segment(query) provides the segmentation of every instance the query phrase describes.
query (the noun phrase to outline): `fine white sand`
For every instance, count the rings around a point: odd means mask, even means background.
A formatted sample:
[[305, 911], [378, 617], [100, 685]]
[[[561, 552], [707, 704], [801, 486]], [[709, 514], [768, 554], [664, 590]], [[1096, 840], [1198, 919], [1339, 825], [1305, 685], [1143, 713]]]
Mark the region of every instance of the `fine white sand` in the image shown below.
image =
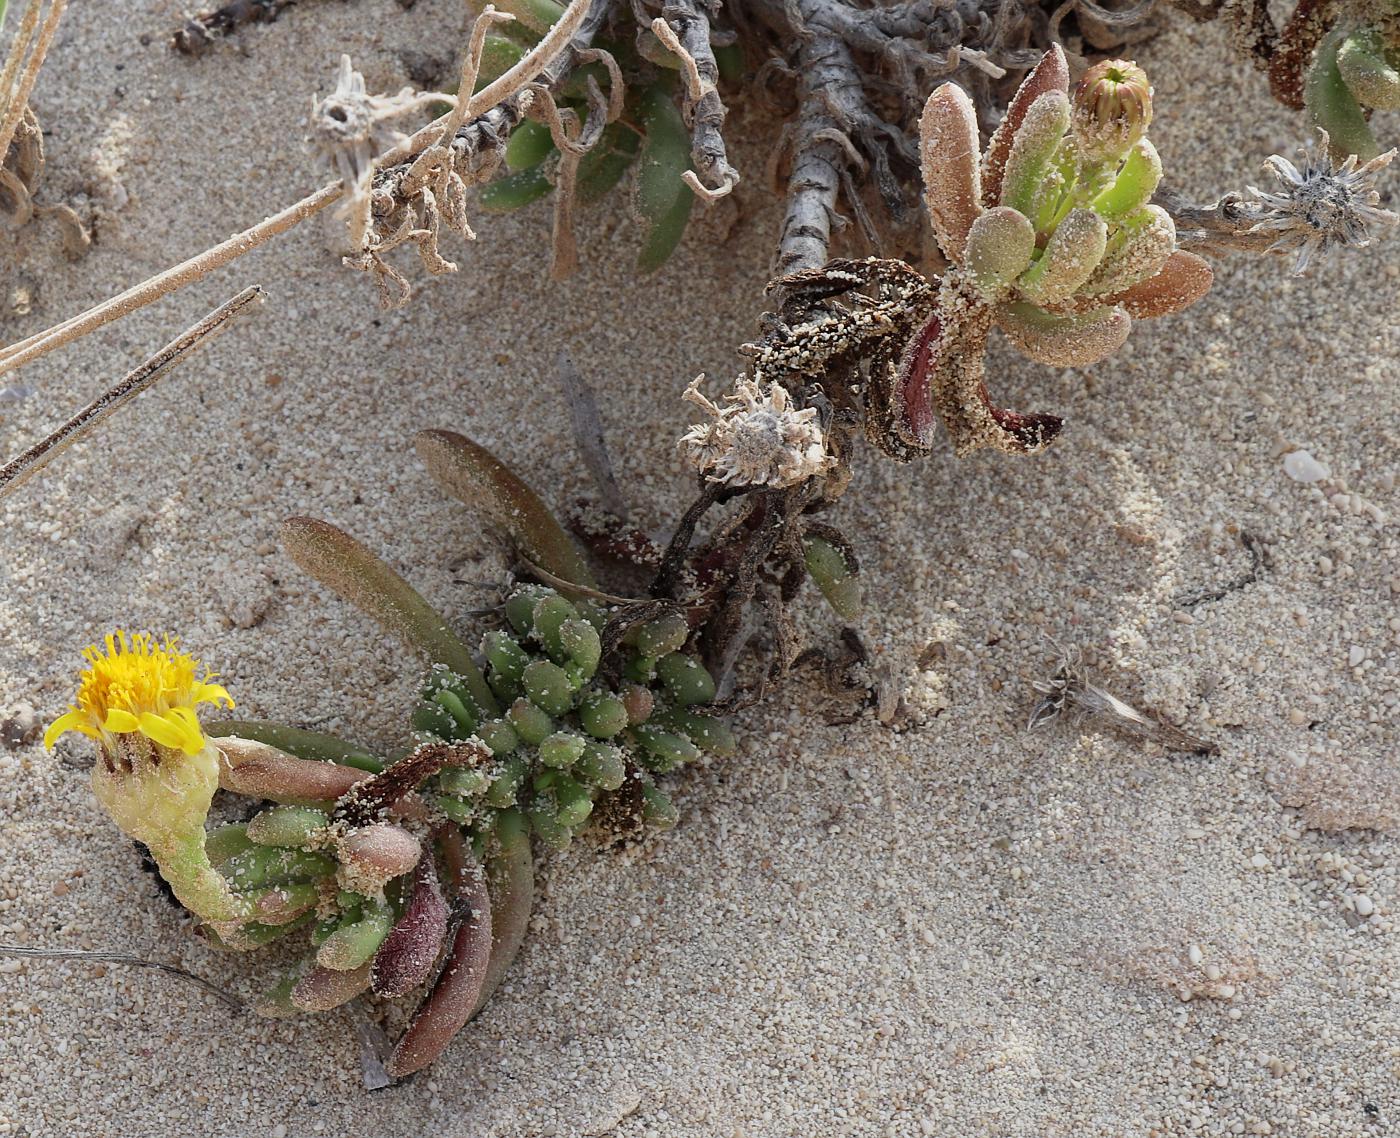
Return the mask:
[[[1137, 328], [1127, 351], [1086, 373], [1043, 370], [995, 346], [991, 382], [1009, 405], [1066, 414], [1065, 436], [1042, 458], [935, 456], [908, 468], [861, 456], [855, 484], [833, 518], [862, 548], [870, 611], [864, 627], [926, 718], [922, 728], [894, 735], [869, 720], [829, 727], [816, 680], [807, 676], [740, 718], [741, 754], [676, 780], [681, 826], [623, 854], [583, 845], [542, 862], [533, 933], [500, 994], [427, 1075], [371, 1095], [361, 1090], [353, 1011], [278, 1023], [237, 1016], [176, 979], [121, 966], [0, 961], [0, 1134], [301, 1135], [946, 1136], [1369, 1135], [1400, 1124], [1396, 906], [1400, 906], [1400, 667], [1396, 269], [1392, 243], [1326, 263], [1298, 281], [1281, 260], [1224, 259], [1212, 294], [1183, 315]], [[170, 630], [221, 673], [244, 713], [317, 726], [387, 748], [401, 739], [417, 666], [365, 619], [305, 580], [274, 543], [280, 518], [308, 512], [351, 529], [469, 627], [504, 563], [465, 508], [440, 498], [410, 450], [415, 429], [456, 427], [490, 445], [559, 505], [589, 491], [551, 375], [563, 347], [598, 388], [612, 447], [639, 523], [663, 531], [688, 500], [673, 441], [689, 419], [677, 394], [699, 370], [727, 383], [758, 314], [778, 215], [761, 182], [771, 129], [741, 105], [731, 122], [742, 190], [698, 223], [674, 262], [652, 279], [629, 275], [638, 237], [615, 204], [582, 217], [584, 271], [563, 286], [544, 279], [549, 208], [477, 218], [477, 244], [443, 243], [462, 271], [421, 283], [408, 308], [382, 313], [369, 280], [338, 265], [316, 220], [189, 289], [7, 378], [34, 393], [0, 403], [0, 454], [15, 454], [212, 306], [252, 282], [267, 288], [268, 306], [0, 506], [0, 721], [26, 702], [47, 722], [71, 697], [81, 648], [115, 626]], [[64, 318], [290, 202], [324, 179], [302, 141], [311, 93], [327, 90], [343, 50], [379, 91], [408, 83], [403, 52], [454, 53], [466, 20], [458, 1], [307, 3], [199, 61], [164, 47], [184, 4], [73, 4], [34, 99], [48, 136], [47, 198], [87, 196], [99, 215], [95, 249], [69, 264], [49, 223], [5, 240], [0, 338], [9, 342]], [[277, 978], [289, 954], [226, 958], [194, 940], [91, 798], [77, 742], [46, 755], [36, 742], [0, 751], [0, 941], [121, 950], [183, 965], [250, 997]], [[1223, 29], [1179, 21], [1139, 54], [1156, 81], [1156, 140], [1175, 184], [1201, 198], [1263, 178], [1261, 159], [1302, 140], [1301, 120], [1269, 103], [1263, 80], [1226, 54]], [[1221, 745], [1215, 758], [1174, 756], [1090, 722], [1022, 733], [1036, 679], [1071, 642], [1092, 655], [1099, 683]], [[1309, 487], [1286, 476], [1281, 455], [1298, 447], [1328, 464], [1331, 479]], [[1238, 584], [1250, 567], [1243, 531], [1268, 551], [1257, 580], [1186, 609], [1180, 595]], [[824, 642], [836, 628], [814, 599], [804, 632]]]

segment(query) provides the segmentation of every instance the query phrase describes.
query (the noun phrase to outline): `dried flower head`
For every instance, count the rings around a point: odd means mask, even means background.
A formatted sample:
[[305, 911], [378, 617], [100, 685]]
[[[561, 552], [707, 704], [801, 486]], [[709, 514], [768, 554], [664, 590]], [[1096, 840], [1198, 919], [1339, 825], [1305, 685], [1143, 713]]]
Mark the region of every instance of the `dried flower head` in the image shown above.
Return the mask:
[[794, 409], [787, 389], [775, 384], [765, 390], [749, 378], [740, 378], [722, 408], [705, 397], [698, 388], [703, 376], [691, 382], [683, 398], [711, 415], [711, 421], [692, 428], [679, 440], [691, 463], [711, 481], [739, 485], [762, 485], [777, 489], [793, 486], [811, 477], [826, 473], [833, 465], [814, 408]]
[[406, 136], [389, 124], [394, 120], [441, 99], [441, 95], [422, 94], [407, 86], [394, 95], [368, 95], [362, 74], [354, 70], [349, 55], [342, 55], [335, 89], [324, 100], [313, 98], [311, 120], [313, 142], [340, 177], [346, 189], [346, 198], [336, 215], [348, 218], [351, 239], [356, 248], [361, 245], [369, 218], [370, 190], [375, 158], [401, 142]]
[[1075, 87], [1072, 103], [1072, 123], [1076, 138], [1085, 156], [1100, 158], [1121, 155], [1146, 134], [1152, 120], [1152, 90], [1146, 71], [1133, 61], [1106, 60], [1090, 68]]
[[1248, 185], [1249, 200], [1241, 211], [1257, 219], [1249, 231], [1276, 235], [1269, 251], [1296, 255], [1294, 275], [1302, 275], [1317, 252], [1325, 253], [1335, 246], [1364, 247], [1372, 240], [1368, 226], [1394, 226], [1400, 217], [1380, 207], [1374, 177], [1396, 157], [1394, 148], [1361, 165], [1354, 154], [1336, 166], [1328, 155], [1329, 141], [1325, 130], [1316, 151], [1300, 150], [1302, 169], [1278, 154], [1268, 158], [1265, 164], [1280, 185], [1277, 192], [1267, 193]]

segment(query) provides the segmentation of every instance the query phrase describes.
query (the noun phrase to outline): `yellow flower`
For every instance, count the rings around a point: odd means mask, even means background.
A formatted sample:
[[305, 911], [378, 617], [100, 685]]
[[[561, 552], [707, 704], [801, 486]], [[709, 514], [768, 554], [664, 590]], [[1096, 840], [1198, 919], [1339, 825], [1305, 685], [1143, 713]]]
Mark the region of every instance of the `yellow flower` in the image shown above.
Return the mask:
[[193, 658], [179, 651], [176, 640], [166, 637], [159, 645], [150, 634], [128, 635], [120, 630], [83, 653], [89, 665], [82, 673], [75, 705], [48, 728], [44, 744], [50, 747], [66, 732], [75, 731], [98, 740], [101, 753], [91, 772], [94, 795], [124, 833], [147, 847], [179, 901], [206, 921], [244, 920], [250, 915], [251, 901], [235, 893], [207, 858], [205, 820], [219, 781], [219, 750], [205, 739], [195, 709], [201, 702], [234, 706], [231, 698]]
[[83, 653], [89, 665], [82, 673], [75, 705], [48, 728], [43, 741], [50, 749], [61, 735], [73, 730], [114, 747], [118, 735], [137, 733], [160, 745], [193, 757], [206, 745], [194, 708], [201, 703], [221, 703], [231, 708], [235, 703], [222, 686], [208, 682], [215, 677], [206, 672], [201, 677], [199, 661], [178, 651], [178, 642], [168, 637], [158, 646], [150, 633], [130, 635], [120, 630], [105, 637], [105, 651], [94, 644]]

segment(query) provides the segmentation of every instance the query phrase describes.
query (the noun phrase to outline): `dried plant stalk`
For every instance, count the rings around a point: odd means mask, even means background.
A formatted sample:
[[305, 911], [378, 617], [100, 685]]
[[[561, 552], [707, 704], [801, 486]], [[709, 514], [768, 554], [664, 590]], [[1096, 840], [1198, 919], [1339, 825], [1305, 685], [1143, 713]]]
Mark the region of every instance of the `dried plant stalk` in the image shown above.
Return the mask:
[[266, 296], [259, 287], [253, 285], [216, 309], [126, 376], [115, 386], [80, 411], [55, 431], [0, 469], [0, 498], [16, 489], [61, 453], [88, 434], [104, 420], [192, 355], [199, 347], [215, 338], [239, 316], [261, 303]]

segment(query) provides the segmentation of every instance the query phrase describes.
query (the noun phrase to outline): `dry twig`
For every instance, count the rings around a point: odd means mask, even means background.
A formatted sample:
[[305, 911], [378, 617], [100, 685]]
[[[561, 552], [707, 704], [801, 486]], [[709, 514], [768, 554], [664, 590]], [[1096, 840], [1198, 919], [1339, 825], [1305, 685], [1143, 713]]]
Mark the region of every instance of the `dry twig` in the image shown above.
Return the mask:
[[51, 434], [0, 468], [0, 498], [15, 490], [61, 453], [90, 433], [103, 421], [191, 356], [198, 348], [214, 339], [238, 317], [251, 310], [266, 298], [260, 287], [254, 286], [246, 289], [210, 313], [126, 376], [116, 385], [80, 411]]

